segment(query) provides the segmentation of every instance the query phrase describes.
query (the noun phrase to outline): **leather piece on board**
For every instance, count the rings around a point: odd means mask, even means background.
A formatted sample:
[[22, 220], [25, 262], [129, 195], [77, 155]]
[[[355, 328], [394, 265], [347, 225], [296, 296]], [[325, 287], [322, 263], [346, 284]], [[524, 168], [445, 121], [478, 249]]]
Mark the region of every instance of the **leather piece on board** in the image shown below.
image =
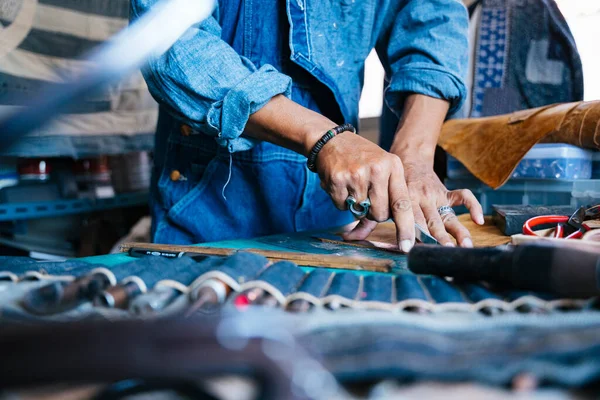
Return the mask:
[[495, 189], [503, 185], [509, 178], [516, 167], [529, 150], [538, 142], [565, 143], [589, 149], [600, 150], [600, 101], [557, 104], [493, 117], [473, 119], [451, 120], [444, 124], [438, 143], [444, 150], [457, 159], [476, 177], [489, 186]]
[[[479, 226], [472, 221], [469, 214], [465, 214], [458, 217], [459, 221], [470, 231], [473, 241], [475, 247], [494, 247], [510, 243], [511, 237], [503, 235], [499, 228], [495, 226], [491, 217], [486, 217], [484, 226]], [[379, 249], [388, 251], [393, 248], [397, 250], [395, 225], [391, 222], [387, 222], [378, 224], [374, 231], [369, 235], [365, 241], [356, 242], [356, 247], [366, 247]], [[342, 243], [348, 245], [353, 245], [353, 242], [344, 242], [340, 241], [335, 243]]]

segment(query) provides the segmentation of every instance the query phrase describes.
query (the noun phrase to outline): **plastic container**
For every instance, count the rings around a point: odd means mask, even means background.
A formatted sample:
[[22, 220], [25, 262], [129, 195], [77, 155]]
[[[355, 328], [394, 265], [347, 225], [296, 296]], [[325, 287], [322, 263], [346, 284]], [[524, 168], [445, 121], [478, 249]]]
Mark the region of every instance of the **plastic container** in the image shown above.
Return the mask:
[[[468, 189], [472, 191], [482, 205], [485, 214], [492, 214], [492, 205], [533, 205], [544, 206], [573, 205], [572, 192], [576, 181], [528, 180], [523, 179], [519, 180], [511, 180], [499, 189], [495, 190], [473, 178], [472, 179], [446, 180], [446, 185], [449, 190], [462, 189]], [[458, 211], [466, 212], [465, 209]]]
[[592, 179], [600, 179], [600, 151], [596, 151], [598, 152], [593, 152], [592, 161]]
[[138, 152], [109, 157], [109, 162], [112, 172], [112, 180], [115, 190], [120, 193], [143, 191], [147, 191], [150, 186], [152, 167], [152, 160], [150, 156], [147, 152]]
[[[593, 152], [574, 146], [559, 144], [538, 144], [528, 152], [512, 174], [511, 179], [533, 179], [556, 180], [569, 180], [590, 179], [592, 176], [592, 164]], [[459, 161], [452, 157], [448, 157], [447, 172], [449, 178], [454, 179], [458, 179], [473, 178], [473, 176]]]
[[591, 206], [600, 204], [600, 180], [584, 180], [575, 182], [573, 188], [572, 193], [573, 201], [574, 205], [578, 207], [583, 206]]

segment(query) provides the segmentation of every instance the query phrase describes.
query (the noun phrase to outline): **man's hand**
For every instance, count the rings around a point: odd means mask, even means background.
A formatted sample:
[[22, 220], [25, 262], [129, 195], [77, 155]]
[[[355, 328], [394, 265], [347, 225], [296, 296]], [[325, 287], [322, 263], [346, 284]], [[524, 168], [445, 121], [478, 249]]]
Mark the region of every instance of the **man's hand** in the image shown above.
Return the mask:
[[[317, 156], [316, 167], [322, 181], [322, 185], [339, 209], [347, 210], [346, 199], [351, 195], [359, 202], [369, 198], [372, 204], [368, 217], [375, 221], [384, 221], [392, 217], [396, 225], [398, 245], [403, 251], [409, 251], [415, 242], [414, 219], [401, 161], [398, 156], [385, 151], [375, 144], [353, 133], [345, 132], [338, 135], [325, 145]], [[265, 140], [293, 150], [307, 156], [317, 141], [330, 129], [334, 128], [337, 124], [324, 117], [293, 102], [282, 96], [277, 96], [249, 119], [246, 131], [248, 135], [261, 140]]]
[[[463, 247], [473, 247], [470, 233], [458, 220], [454, 215], [448, 215], [443, 218], [438, 214], [438, 209], [443, 206], [457, 206], [464, 205], [469, 209], [472, 220], [481, 226], [484, 222], [483, 211], [473, 193], [467, 190], [448, 191], [433, 171], [433, 159], [436, 145], [442, 124], [448, 111], [448, 103], [442, 100], [435, 99], [420, 95], [412, 95], [407, 98], [403, 116], [390, 152], [397, 155], [401, 158], [404, 168], [404, 176], [408, 189], [415, 221], [424, 228], [443, 245], [454, 246], [451, 236], [455, 238], [458, 244]], [[348, 240], [363, 240], [370, 234], [378, 223], [363, 219], [354, 230], [344, 237]]]
[[[386, 152], [378, 146], [359, 136], [349, 132], [338, 135], [325, 145], [317, 156], [316, 165], [323, 186], [339, 209], [347, 210], [346, 198], [351, 195], [359, 202], [369, 198], [372, 205], [366, 218], [361, 219], [353, 231], [345, 235], [346, 240], [361, 240], [366, 238], [380, 222], [392, 219], [396, 225], [398, 245], [404, 251], [408, 252], [415, 242], [415, 221], [429, 227], [432, 234], [443, 244], [452, 244], [448, 232], [457, 238], [462, 247], [471, 245], [469, 232], [455, 219], [447, 218], [443, 223], [437, 211], [440, 206], [463, 204], [470, 208], [475, 222], [482, 222], [483, 218], [480, 205], [469, 191], [448, 192], [433, 173], [433, 154], [442, 123], [448, 110], [448, 103], [423, 96], [414, 95], [407, 98], [404, 117], [401, 123], [391, 152]], [[338, 124], [281, 96], [277, 96], [248, 120], [246, 132], [249, 136], [274, 143], [307, 156], [317, 141], [329, 130]]]
[[465, 190], [448, 191], [428, 164], [421, 161], [406, 161], [405, 166], [405, 177], [413, 204], [413, 208], [416, 222], [422, 226], [427, 227], [431, 235], [435, 237], [442, 245], [452, 246], [453, 242], [450, 235], [454, 237], [459, 245], [463, 247], [473, 247], [470, 233], [458, 220], [455, 215], [448, 215], [443, 218], [438, 214], [438, 208], [445, 205], [453, 207], [464, 205], [469, 211], [474, 222], [483, 225], [484, 221], [483, 212], [479, 203], [471, 191]]
[[367, 216], [368, 220], [362, 219], [354, 233], [361, 232], [361, 228], [369, 219], [374, 226], [379, 222], [384, 222], [391, 218], [397, 226], [397, 240], [400, 248], [407, 253], [412, 247], [415, 239], [414, 220], [409, 193], [404, 177], [405, 173], [400, 157], [382, 150], [378, 145], [348, 131], [337, 136], [324, 146], [317, 158], [317, 167], [321, 180], [321, 186], [331, 197], [337, 208], [341, 210], [347, 210], [346, 199], [351, 195], [359, 202], [370, 198], [371, 206]]

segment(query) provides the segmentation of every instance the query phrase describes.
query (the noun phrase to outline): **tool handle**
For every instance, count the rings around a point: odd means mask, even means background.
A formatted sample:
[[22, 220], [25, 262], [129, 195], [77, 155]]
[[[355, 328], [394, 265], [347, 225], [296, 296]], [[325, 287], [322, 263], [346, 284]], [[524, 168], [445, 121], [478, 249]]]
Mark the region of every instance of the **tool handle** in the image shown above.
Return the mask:
[[600, 296], [600, 253], [544, 244], [533, 244], [514, 247], [474, 249], [454, 248], [435, 246], [416, 246], [408, 255], [408, 268], [415, 273], [451, 277], [466, 281], [485, 281], [510, 286], [518, 289], [550, 292], [562, 296], [576, 298], [585, 298]]
[[465, 281], [489, 281], [509, 284], [511, 281], [510, 271], [497, 266], [511, 265], [512, 251], [500, 248], [484, 248], [468, 249], [431, 245], [422, 245], [413, 247], [408, 256], [408, 267], [414, 274], [435, 275], [459, 278]]

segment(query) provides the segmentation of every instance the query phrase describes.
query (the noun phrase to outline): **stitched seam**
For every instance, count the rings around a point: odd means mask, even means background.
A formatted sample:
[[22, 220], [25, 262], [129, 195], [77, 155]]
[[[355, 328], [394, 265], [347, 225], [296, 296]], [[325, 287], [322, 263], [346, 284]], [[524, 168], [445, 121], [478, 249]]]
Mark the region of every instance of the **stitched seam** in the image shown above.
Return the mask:
[[244, 56], [249, 59], [251, 59], [250, 55], [251, 51], [252, 35], [252, 25], [253, 11], [252, 0], [245, 0], [245, 12], [244, 35]]
[[289, 40], [288, 40], [290, 48], [291, 54], [292, 56], [295, 55], [295, 52], [293, 40], [293, 34], [294, 30], [293, 19], [291, 15], [291, 8], [290, 1], [292, 0], [288, 0], [287, 3], [287, 10], [286, 10], [288, 18], [288, 21], [290, 25]]
[[[300, 8], [303, 10], [305, 26], [306, 45], [307, 47], [308, 57], [309, 61], [312, 58], [311, 53], [311, 46], [310, 44], [308, 31], [309, 27], [307, 19], [307, 11], [304, 6]], [[297, 0], [301, 2], [307, 0]]]

